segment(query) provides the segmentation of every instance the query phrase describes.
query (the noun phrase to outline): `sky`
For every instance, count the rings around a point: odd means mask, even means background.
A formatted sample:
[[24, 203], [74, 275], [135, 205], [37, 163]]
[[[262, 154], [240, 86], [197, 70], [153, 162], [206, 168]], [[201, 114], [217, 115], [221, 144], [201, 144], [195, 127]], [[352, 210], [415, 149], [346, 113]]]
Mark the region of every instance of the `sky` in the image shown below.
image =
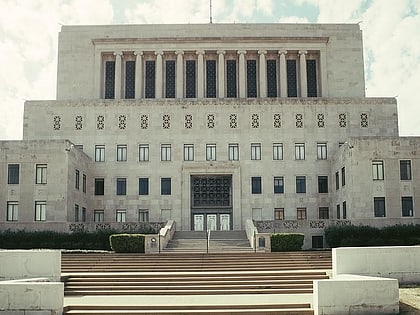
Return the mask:
[[[0, 0], [0, 140], [22, 139], [23, 109], [25, 100], [56, 99], [56, 79], [58, 34], [62, 25], [113, 24], [192, 23], [209, 23], [209, 0]], [[366, 87], [366, 97], [397, 97], [398, 104], [400, 135], [420, 135], [420, 0], [212, 0], [212, 11], [213, 23], [359, 23], [363, 32]]]

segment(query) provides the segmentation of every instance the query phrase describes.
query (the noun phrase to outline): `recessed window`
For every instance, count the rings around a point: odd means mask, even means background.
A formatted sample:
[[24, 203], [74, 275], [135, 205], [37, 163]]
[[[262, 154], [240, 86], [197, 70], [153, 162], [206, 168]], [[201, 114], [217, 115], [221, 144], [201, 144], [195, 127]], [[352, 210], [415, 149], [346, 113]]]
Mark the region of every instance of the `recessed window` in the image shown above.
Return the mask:
[[117, 145], [117, 161], [119, 162], [123, 162], [127, 161], [127, 145]]
[[206, 160], [209, 161], [215, 161], [216, 159], [216, 144], [206, 144]]
[[307, 219], [307, 213], [306, 208], [297, 208], [297, 220], [303, 220]]
[[46, 184], [47, 182], [47, 165], [45, 164], [37, 164], [36, 167], [36, 184]]
[[341, 180], [342, 186], [345, 186], [346, 182], [345, 169], [345, 167], [342, 167], [341, 170]]
[[320, 160], [327, 160], [327, 143], [317, 143], [317, 159]]
[[400, 163], [400, 179], [403, 180], [410, 180], [412, 179], [411, 170], [411, 160], [401, 160]]
[[161, 195], [171, 195], [171, 178], [161, 178]]
[[384, 164], [382, 160], [378, 160], [376, 161], [372, 161], [372, 168], [373, 180], [384, 180]]
[[305, 160], [305, 144], [303, 143], [296, 143], [295, 146], [295, 159], [298, 160]]
[[374, 216], [377, 217], [386, 217], [385, 201], [385, 197], [374, 197]]
[[46, 219], [46, 201], [35, 201], [35, 221], [45, 221]]
[[274, 177], [274, 193], [277, 194], [284, 193], [284, 178], [282, 177]]
[[194, 145], [192, 144], [184, 144], [184, 161], [194, 161]]
[[149, 193], [149, 178], [139, 178], [139, 195], [148, 195]]
[[77, 204], [75, 204], [74, 211], [74, 222], [79, 222], [79, 205]]
[[8, 184], [19, 184], [19, 173], [20, 165], [18, 164], [8, 164]]
[[124, 210], [118, 209], [120, 210], [116, 210], [116, 222], [126, 222], [126, 210]]
[[116, 194], [119, 195], [126, 195], [126, 178], [117, 178], [116, 185]]
[[82, 189], [83, 193], [86, 193], [87, 187], [87, 178], [86, 174], [83, 174], [82, 181]]
[[82, 222], [86, 222], [87, 214], [86, 207], [82, 207], [81, 214], [81, 220]]
[[18, 207], [19, 203], [16, 201], [10, 201], [8, 202], [7, 203], [7, 213], [6, 217], [7, 221], [18, 221]]
[[413, 217], [414, 213], [413, 206], [413, 197], [409, 196], [410, 197], [403, 197], [401, 198], [402, 208], [402, 216], [405, 217]]
[[141, 222], [149, 222], [149, 210], [147, 209], [139, 209], [138, 214], [138, 221]]
[[306, 177], [304, 176], [296, 176], [296, 193], [306, 193]]
[[336, 190], [339, 190], [340, 185], [339, 178], [339, 174], [338, 170], [335, 174], [335, 182]]
[[261, 177], [252, 177], [251, 180], [251, 184], [252, 194], [261, 194], [262, 192], [262, 188]]
[[318, 211], [319, 213], [319, 219], [329, 219], [329, 208], [327, 207], [319, 207]]
[[261, 144], [259, 143], [252, 143], [251, 146], [251, 160], [261, 160]]
[[94, 221], [95, 223], [104, 222], [104, 210], [94, 210]]
[[171, 161], [171, 144], [162, 144], [161, 147], [161, 161]]
[[337, 219], [340, 219], [341, 217], [341, 209], [340, 204], [337, 204], [336, 207], [336, 213]]
[[233, 144], [229, 144], [228, 147], [228, 152], [229, 160], [231, 161], [235, 161], [239, 160], [239, 144], [235, 144], [237, 143]]
[[346, 201], [343, 201], [342, 206], [342, 210], [343, 216], [342, 214], [343, 219], [347, 219], [347, 210]]
[[275, 208], [274, 211], [274, 220], [284, 220], [284, 208]]
[[283, 160], [283, 144], [281, 143], [274, 143], [273, 146], [273, 160]]
[[140, 144], [139, 147], [139, 160], [140, 162], [149, 161], [149, 144]]
[[80, 171], [76, 169], [75, 172], [75, 189], [78, 190], [79, 190], [80, 184]]
[[95, 148], [95, 162], [104, 162], [105, 160], [105, 145], [96, 145]]
[[318, 193], [328, 193], [328, 176], [318, 176]]
[[104, 178], [95, 178], [95, 195], [104, 195]]

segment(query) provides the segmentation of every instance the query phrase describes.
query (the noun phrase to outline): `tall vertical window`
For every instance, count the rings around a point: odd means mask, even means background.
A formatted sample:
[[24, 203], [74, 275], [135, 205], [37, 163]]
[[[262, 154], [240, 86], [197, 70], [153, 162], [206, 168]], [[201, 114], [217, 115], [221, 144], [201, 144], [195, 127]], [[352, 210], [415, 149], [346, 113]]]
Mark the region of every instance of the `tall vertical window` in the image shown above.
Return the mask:
[[94, 183], [95, 181], [95, 195], [104, 195], [104, 178], [95, 178]]
[[119, 195], [126, 195], [126, 178], [117, 178], [116, 185], [116, 194]]
[[274, 143], [273, 146], [273, 160], [283, 160], [283, 144], [281, 143]]
[[46, 219], [46, 201], [35, 201], [35, 221], [45, 221]]
[[47, 182], [47, 165], [45, 164], [36, 164], [36, 184], [46, 184]]
[[336, 214], [338, 220], [339, 218], [340, 220], [341, 216], [340, 204], [337, 204], [336, 207]]
[[18, 164], [8, 164], [8, 184], [19, 184], [19, 173], [20, 165]]
[[402, 216], [405, 217], [411, 217], [414, 215], [413, 206], [413, 197], [409, 196], [410, 197], [403, 197], [401, 198], [402, 210]]
[[83, 193], [86, 193], [87, 187], [87, 179], [86, 174], [83, 174], [82, 181], [82, 189]]
[[411, 160], [400, 160], [400, 179], [403, 180], [410, 180], [412, 179], [411, 170]]
[[175, 98], [175, 83], [176, 85], [175, 67], [176, 63], [175, 60], [166, 60], [165, 65], [165, 70], [166, 70], [165, 74], [166, 78], [165, 95], [166, 98]]
[[284, 193], [284, 178], [282, 177], [274, 177], [274, 193], [276, 194], [280, 194]]
[[209, 161], [215, 161], [216, 159], [216, 144], [206, 144], [206, 160]]
[[94, 222], [96, 223], [100, 222], [104, 222], [104, 210], [94, 210]]
[[6, 220], [9, 221], [18, 221], [18, 202], [16, 201], [11, 201], [7, 202], [7, 211]]
[[329, 208], [327, 207], [319, 207], [318, 211], [319, 213], [318, 215], [319, 219], [329, 219]]
[[87, 220], [87, 214], [86, 207], [82, 207], [81, 216], [81, 220], [82, 222], [86, 222]]
[[346, 182], [345, 169], [345, 167], [342, 167], [341, 170], [341, 180], [342, 186], [345, 186]]
[[250, 60], [247, 60], [247, 97], [257, 97], [257, 73], [256, 60], [252, 59], [248, 59]]
[[303, 143], [296, 143], [295, 146], [295, 159], [298, 160], [305, 160], [305, 144]]
[[296, 60], [292, 59], [288, 59], [286, 64], [287, 76], [287, 93], [288, 97], [297, 97], [297, 73]]
[[338, 190], [340, 185], [339, 178], [339, 174], [338, 170], [335, 174], [335, 182], [336, 190]]
[[320, 160], [326, 160], [327, 158], [327, 143], [317, 143], [317, 159]]
[[206, 60], [206, 98], [215, 98], [216, 96], [216, 60]]
[[140, 144], [139, 147], [139, 161], [149, 161], [149, 145], [147, 144]]
[[252, 194], [261, 194], [262, 192], [262, 186], [261, 177], [251, 177], [251, 188]]
[[135, 97], [135, 61], [129, 60], [125, 62], [125, 98], [128, 99], [134, 99]]
[[377, 160], [379, 161], [372, 161], [372, 168], [373, 180], [384, 180], [384, 164], [382, 160], [381, 161]]
[[274, 220], [284, 220], [284, 208], [274, 208]]
[[194, 159], [194, 144], [184, 144], [184, 161], [193, 161]]
[[80, 171], [76, 169], [75, 172], [75, 189], [78, 190], [79, 190], [80, 184]]
[[116, 222], [122, 222], [120, 223], [126, 222], [126, 210], [124, 210], [118, 209], [120, 210], [116, 210]]
[[374, 197], [374, 216], [377, 217], [386, 217], [385, 202], [385, 197]]
[[343, 219], [347, 219], [347, 210], [346, 201], [343, 201], [342, 206], [342, 213], [343, 215], [342, 214]]
[[139, 178], [139, 195], [148, 195], [149, 193], [149, 178]]
[[105, 99], [113, 99], [115, 95], [115, 61], [106, 61], [105, 64]]
[[266, 61], [267, 71], [267, 96], [270, 97], [277, 97], [277, 61], [274, 59], [269, 59]]
[[328, 193], [328, 176], [318, 176], [318, 193]]
[[316, 60], [312, 59], [308, 59], [306, 60], [307, 80], [307, 96], [310, 97], [317, 97], [317, 77], [316, 64]]
[[153, 60], [147, 60], [145, 63], [145, 98], [155, 98], [155, 61]]
[[138, 217], [138, 221], [141, 222], [149, 222], [149, 210], [147, 209], [139, 209], [138, 212], [139, 216]]
[[306, 193], [306, 176], [296, 176], [296, 193]]
[[95, 162], [104, 162], [105, 160], [105, 145], [95, 145]]
[[227, 60], [226, 63], [226, 79], [227, 97], [229, 98], [233, 98], [237, 97], [237, 87], [236, 66], [236, 60]]
[[261, 144], [259, 143], [252, 143], [251, 146], [251, 160], [261, 160]]
[[161, 147], [161, 161], [171, 161], [171, 144], [162, 144]]
[[239, 144], [235, 144], [237, 143], [233, 144], [229, 144], [228, 147], [228, 153], [229, 159], [230, 161], [234, 161], [239, 160]]
[[77, 204], [75, 204], [74, 209], [74, 222], [79, 222], [79, 205]]
[[185, 92], [186, 98], [195, 98], [196, 96], [196, 64], [195, 60], [186, 60], [185, 67], [185, 87], [186, 91]]
[[117, 161], [121, 162], [123, 161], [127, 161], [127, 145], [117, 145]]
[[171, 178], [161, 178], [161, 195], [171, 195]]
[[306, 208], [297, 208], [297, 220], [303, 220], [307, 219], [307, 212]]

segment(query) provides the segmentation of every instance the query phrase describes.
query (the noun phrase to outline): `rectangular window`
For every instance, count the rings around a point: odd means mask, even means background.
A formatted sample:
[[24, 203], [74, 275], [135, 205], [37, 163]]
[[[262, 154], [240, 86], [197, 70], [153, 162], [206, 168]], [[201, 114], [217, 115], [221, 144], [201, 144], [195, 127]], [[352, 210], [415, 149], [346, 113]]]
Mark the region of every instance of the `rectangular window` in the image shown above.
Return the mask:
[[194, 145], [192, 144], [184, 144], [184, 161], [194, 161]]
[[104, 222], [104, 210], [94, 210], [94, 222], [96, 223], [100, 222]]
[[147, 60], [145, 63], [145, 98], [155, 98], [155, 61], [153, 60]]
[[274, 177], [274, 193], [276, 194], [280, 194], [284, 193], [284, 178], [282, 177]]
[[216, 144], [206, 144], [206, 160], [209, 161], [215, 161], [216, 159]]
[[340, 205], [339, 203], [336, 207], [336, 211], [337, 219], [340, 219], [341, 218], [341, 214]]
[[274, 211], [274, 220], [284, 220], [284, 208], [275, 208]]
[[216, 96], [216, 60], [206, 60], [206, 98], [215, 98]]
[[372, 168], [373, 180], [384, 180], [384, 165], [383, 161], [379, 160], [377, 161], [372, 161]]
[[317, 143], [317, 159], [320, 160], [327, 160], [327, 143]]
[[374, 197], [374, 216], [377, 217], [386, 217], [385, 204], [385, 197]]
[[19, 173], [20, 165], [18, 164], [8, 164], [8, 184], [19, 184]]
[[82, 207], [81, 216], [81, 220], [82, 222], [86, 222], [87, 215], [86, 210], [86, 208], [84, 207]]
[[149, 193], [149, 178], [139, 178], [139, 195], [148, 195]]
[[185, 87], [186, 91], [185, 92], [186, 98], [195, 98], [196, 96], [196, 64], [195, 60], [186, 60], [185, 67]]
[[248, 59], [246, 63], [247, 67], [247, 76], [246, 80], [247, 86], [247, 97], [251, 98], [252, 97], [257, 97], [257, 71], [256, 60], [252, 59]]
[[403, 197], [401, 198], [402, 210], [402, 216], [405, 217], [413, 217], [414, 213], [413, 208], [413, 198], [411, 197]]
[[171, 144], [161, 144], [161, 161], [171, 161]]
[[347, 217], [347, 212], [346, 201], [343, 201], [342, 206], [342, 212], [343, 216], [342, 214], [343, 219], [346, 219]]
[[338, 170], [335, 174], [335, 178], [336, 190], [339, 190], [339, 174]]
[[104, 162], [105, 160], [105, 145], [95, 145], [95, 162]]
[[273, 146], [273, 160], [283, 160], [283, 144], [281, 143], [274, 143]]
[[36, 164], [36, 184], [46, 184], [47, 182], [47, 165], [45, 164]]
[[82, 181], [82, 189], [83, 193], [86, 193], [87, 187], [87, 178], [86, 174], [83, 174]]
[[129, 60], [125, 62], [125, 98], [128, 99], [134, 99], [135, 97], [135, 61]]
[[161, 195], [171, 195], [171, 178], [161, 178]]
[[252, 176], [251, 181], [252, 194], [261, 194], [262, 192], [262, 188], [261, 177], [253, 177]]
[[297, 208], [297, 220], [303, 220], [307, 219], [307, 213], [306, 208]]
[[307, 59], [306, 62], [306, 68], [307, 74], [306, 72], [307, 78], [307, 96], [310, 97], [317, 97], [317, 75], [316, 64], [316, 60], [312, 59]]
[[165, 97], [168, 98], [175, 98], [176, 74], [175, 76], [176, 70], [175, 71], [176, 64], [175, 60], [166, 60], [165, 65], [166, 65], [165, 69], [166, 71], [165, 76], [166, 76]]
[[115, 61], [106, 61], [105, 64], [105, 94], [105, 99], [114, 99], [115, 87]]
[[127, 161], [127, 145], [117, 145], [117, 161], [121, 162], [126, 161]]
[[45, 221], [46, 219], [46, 201], [35, 201], [35, 221]]
[[296, 176], [296, 193], [306, 193], [306, 177], [304, 176]]
[[149, 145], [147, 144], [140, 144], [139, 147], [139, 161], [143, 162], [144, 161], [149, 161]]
[[116, 210], [116, 222], [126, 222], [126, 210]]
[[75, 189], [78, 190], [79, 190], [80, 184], [80, 171], [76, 169], [75, 172]]
[[95, 178], [95, 195], [104, 195], [104, 178]]
[[18, 202], [16, 201], [11, 201], [7, 202], [7, 213], [6, 220], [9, 221], [18, 221]]
[[230, 98], [236, 98], [237, 96], [237, 87], [236, 66], [236, 60], [227, 60], [226, 63], [226, 79], [227, 97]]
[[294, 59], [291, 59], [287, 60], [286, 68], [287, 72], [287, 93], [288, 97], [297, 97], [297, 73], [296, 60]]
[[74, 209], [74, 222], [79, 222], [79, 205], [75, 204]]
[[252, 143], [251, 146], [251, 160], [261, 160], [261, 144], [259, 143]]
[[341, 180], [342, 186], [345, 186], [346, 182], [345, 169], [345, 167], [342, 167], [341, 170]]
[[411, 170], [411, 160], [401, 160], [400, 163], [400, 179], [403, 180], [410, 180], [412, 179]]
[[229, 160], [231, 161], [235, 161], [239, 160], [239, 144], [229, 144], [228, 147], [228, 152]]
[[138, 214], [138, 221], [141, 222], [149, 222], [149, 210], [147, 209], [139, 209]]
[[116, 185], [116, 194], [119, 195], [126, 195], [126, 178], [117, 178]]
[[319, 219], [329, 219], [329, 208], [327, 207], [319, 207], [318, 212], [319, 210]]
[[266, 61], [267, 71], [267, 96], [270, 97], [277, 97], [277, 62], [275, 59], [271, 59]]
[[318, 176], [318, 193], [328, 193], [328, 176]]
[[305, 144], [303, 143], [296, 143], [295, 146], [295, 159], [298, 160], [305, 160]]

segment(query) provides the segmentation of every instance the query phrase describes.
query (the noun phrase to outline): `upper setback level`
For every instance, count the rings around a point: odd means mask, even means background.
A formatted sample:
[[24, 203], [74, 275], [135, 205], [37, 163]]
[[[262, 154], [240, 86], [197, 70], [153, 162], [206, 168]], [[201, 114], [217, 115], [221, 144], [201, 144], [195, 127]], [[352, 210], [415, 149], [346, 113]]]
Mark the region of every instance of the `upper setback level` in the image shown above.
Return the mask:
[[63, 26], [59, 36], [57, 100], [75, 99], [132, 98], [200, 98], [311, 97], [365, 97], [362, 33], [358, 24], [177, 24], [173, 25], [123, 25], [101, 26]]

